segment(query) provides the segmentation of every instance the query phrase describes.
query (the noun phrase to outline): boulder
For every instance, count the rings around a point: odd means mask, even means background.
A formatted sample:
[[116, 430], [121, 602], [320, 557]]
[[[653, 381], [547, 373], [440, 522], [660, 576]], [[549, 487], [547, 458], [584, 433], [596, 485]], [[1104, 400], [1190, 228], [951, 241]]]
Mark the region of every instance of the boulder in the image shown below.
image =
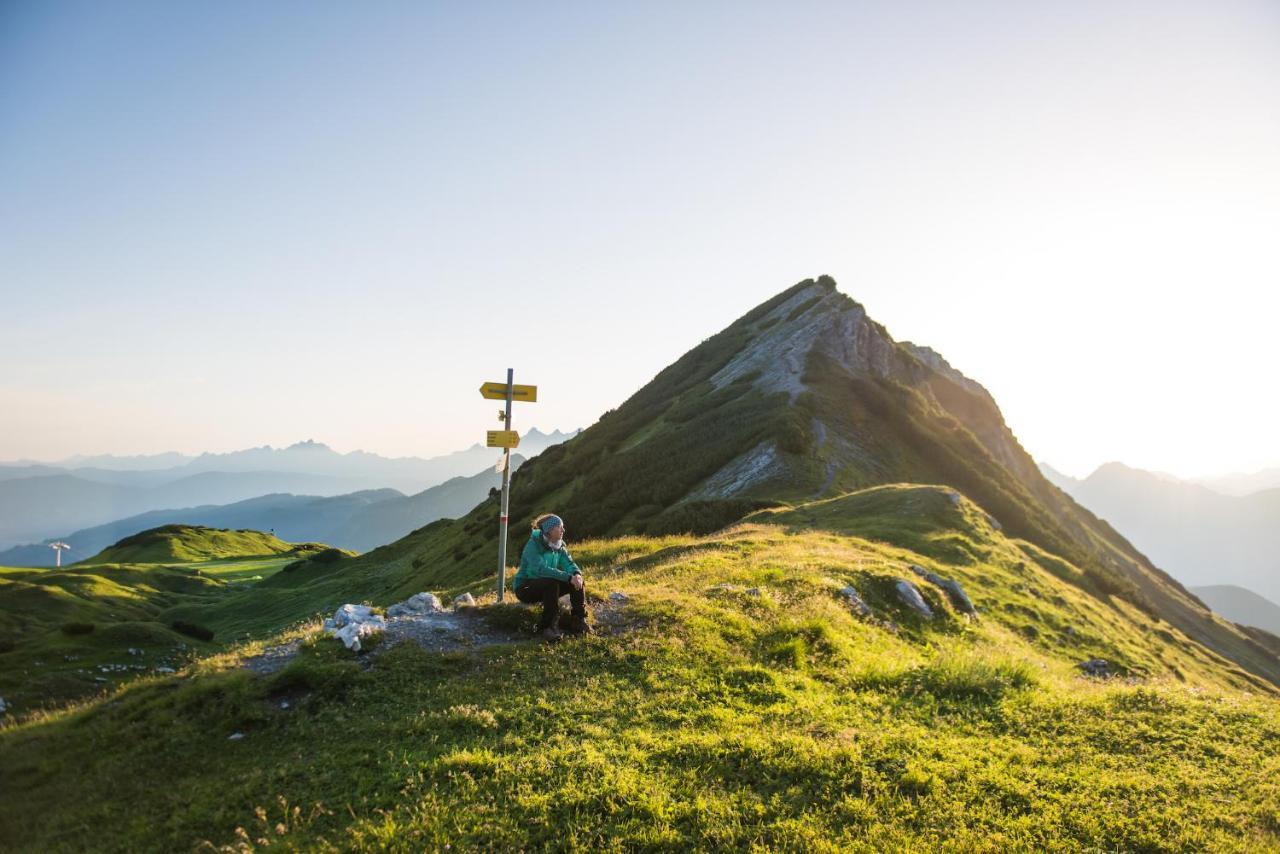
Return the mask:
[[339, 629], [352, 623], [357, 623], [365, 621], [375, 615], [372, 606], [351, 604], [347, 603], [341, 606], [330, 620], [326, 621], [326, 628]]
[[476, 606], [476, 601], [471, 593], [465, 592], [454, 598], [453, 603], [454, 609], [456, 610], [463, 607], [472, 607]]
[[977, 613], [976, 609], [959, 583], [953, 579], [948, 579], [940, 576], [917, 565], [909, 566], [913, 572], [944, 591], [954, 607], [963, 613], [973, 615]]
[[1111, 676], [1111, 672], [1107, 661], [1099, 658], [1093, 658], [1077, 664], [1077, 668], [1081, 669], [1086, 675], [1094, 677], [1105, 678]]
[[344, 604], [337, 611], [331, 620], [326, 621], [326, 627], [332, 635], [342, 641], [345, 646], [355, 652], [361, 651], [361, 639], [384, 630], [386, 623], [382, 616], [374, 613], [372, 607], [363, 605]]
[[392, 605], [387, 611], [387, 615], [391, 617], [412, 616], [440, 612], [444, 610], [441, 600], [433, 594], [428, 592], [421, 592], [410, 597], [403, 602]]
[[843, 598], [847, 600], [853, 610], [861, 616], [870, 616], [872, 612], [870, 608], [860, 596], [857, 590], [851, 585], [847, 585], [839, 591], [839, 595]]
[[934, 615], [917, 588], [910, 582], [904, 579], [898, 579], [895, 583], [895, 589], [903, 603], [926, 619], [932, 619]]

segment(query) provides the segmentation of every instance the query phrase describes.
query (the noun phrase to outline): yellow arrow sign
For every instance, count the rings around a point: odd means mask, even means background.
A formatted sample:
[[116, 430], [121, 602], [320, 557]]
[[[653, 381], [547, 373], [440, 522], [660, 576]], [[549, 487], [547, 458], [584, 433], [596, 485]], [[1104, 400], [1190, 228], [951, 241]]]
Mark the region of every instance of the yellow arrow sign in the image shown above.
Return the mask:
[[[480, 388], [480, 393], [485, 399], [505, 400], [507, 395], [507, 383], [495, 382], [486, 382]], [[537, 402], [537, 387], [533, 385], [517, 385], [512, 385], [512, 401], [531, 402]]]
[[514, 448], [518, 447], [519, 441], [519, 434], [515, 431], [495, 430], [493, 431], [487, 431], [487, 447], [510, 448]]

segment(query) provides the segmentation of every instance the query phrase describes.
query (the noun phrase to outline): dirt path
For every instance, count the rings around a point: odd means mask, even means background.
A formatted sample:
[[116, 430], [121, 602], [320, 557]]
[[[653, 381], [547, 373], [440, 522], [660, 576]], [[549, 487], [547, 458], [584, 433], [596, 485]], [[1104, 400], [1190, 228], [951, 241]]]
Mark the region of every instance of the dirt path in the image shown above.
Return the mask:
[[[369, 667], [380, 652], [404, 642], [414, 642], [429, 651], [442, 653], [463, 650], [473, 650], [498, 644], [539, 642], [528, 633], [497, 629], [483, 618], [482, 607], [388, 618], [383, 640], [366, 655], [359, 656]], [[259, 675], [270, 675], [283, 669], [297, 656], [303, 639], [295, 638], [289, 642], [265, 649], [261, 654], [244, 659], [244, 667]], [[613, 635], [625, 630], [630, 626], [622, 612], [626, 598], [588, 603], [588, 609], [593, 630], [600, 635]]]

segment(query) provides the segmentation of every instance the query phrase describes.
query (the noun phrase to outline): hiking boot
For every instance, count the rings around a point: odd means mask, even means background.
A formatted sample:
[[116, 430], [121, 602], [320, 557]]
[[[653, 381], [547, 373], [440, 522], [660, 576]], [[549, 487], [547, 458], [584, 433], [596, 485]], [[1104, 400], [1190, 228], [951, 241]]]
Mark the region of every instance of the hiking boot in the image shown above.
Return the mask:
[[562, 632], [554, 626], [549, 626], [537, 632], [539, 637], [548, 642], [555, 642], [560, 640], [563, 636]]
[[591, 626], [587, 622], [585, 617], [572, 617], [566, 629], [567, 633], [574, 636], [579, 636], [589, 634], [593, 631]]

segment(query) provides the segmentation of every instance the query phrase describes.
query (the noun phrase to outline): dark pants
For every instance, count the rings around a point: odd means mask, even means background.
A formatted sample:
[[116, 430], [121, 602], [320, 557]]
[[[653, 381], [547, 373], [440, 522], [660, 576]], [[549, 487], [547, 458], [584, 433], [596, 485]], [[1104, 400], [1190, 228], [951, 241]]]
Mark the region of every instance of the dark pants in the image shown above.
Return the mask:
[[543, 608], [538, 630], [556, 625], [559, 617], [559, 597], [565, 594], [570, 596], [571, 610], [574, 617], [585, 619], [585, 600], [584, 589], [575, 589], [571, 583], [552, 578], [537, 578], [527, 580], [514, 590], [519, 601], [529, 604], [542, 603]]

